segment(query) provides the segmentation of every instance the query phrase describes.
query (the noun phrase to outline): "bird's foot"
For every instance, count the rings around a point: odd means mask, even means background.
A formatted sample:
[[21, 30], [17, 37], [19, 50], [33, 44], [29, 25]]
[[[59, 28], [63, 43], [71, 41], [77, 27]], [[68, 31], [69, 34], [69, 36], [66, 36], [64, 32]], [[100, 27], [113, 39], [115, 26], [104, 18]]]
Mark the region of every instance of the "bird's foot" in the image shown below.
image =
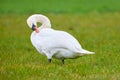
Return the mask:
[[62, 63], [63, 65], [65, 63], [63, 58]]
[[48, 59], [48, 63], [51, 63], [51, 59]]

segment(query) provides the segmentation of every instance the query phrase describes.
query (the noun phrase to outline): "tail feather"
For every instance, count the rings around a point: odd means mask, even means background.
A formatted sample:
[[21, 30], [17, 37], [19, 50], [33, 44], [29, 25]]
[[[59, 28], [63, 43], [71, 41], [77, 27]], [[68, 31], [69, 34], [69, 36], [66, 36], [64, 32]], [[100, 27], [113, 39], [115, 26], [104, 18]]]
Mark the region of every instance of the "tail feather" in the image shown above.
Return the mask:
[[95, 52], [91, 52], [83, 49], [79, 51], [78, 52], [78, 53], [87, 54], [95, 54]]

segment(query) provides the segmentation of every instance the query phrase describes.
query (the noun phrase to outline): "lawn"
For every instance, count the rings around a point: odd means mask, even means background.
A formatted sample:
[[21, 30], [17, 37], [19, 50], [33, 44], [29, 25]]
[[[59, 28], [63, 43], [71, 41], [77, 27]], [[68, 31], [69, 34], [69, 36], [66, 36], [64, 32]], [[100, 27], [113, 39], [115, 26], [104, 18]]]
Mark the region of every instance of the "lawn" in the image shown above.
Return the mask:
[[15, 13], [20, 14], [37, 13], [54, 13], [58, 14], [63, 13], [85, 13], [94, 12], [92, 11], [96, 12], [96, 11], [101, 13], [110, 12], [120, 11], [120, 0], [59, 0], [61, 1], [55, 0], [49, 0], [51, 1], [47, 0], [1, 0], [0, 5], [0, 13], [4, 14], [8, 13], [10, 14], [11, 12], [11, 14]]
[[[27, 0], [22, 3], [26, 4], [25, 9], [22, 10], [23, 6], [21, 8], [19, 3], [22, 1], [18, 1], [11, 0], [11, 2], [6, 0], [7, 1], [2, 0], [0, 4], [0, 15], [1, 13], [0, 20], [0, 65], [0, 80], [119, 80], [120, 78], [120, 13], [119, 11], [120, 7], [118, 4], [119, 0], [105, 0], [107, 1], [99, 0], [93, 0], [86, 2], [88, 1], [80, 0], [72, 0], [67, 4], [66, 5], [66, 9], [63, 8], [63, 6], [55, 7], [58, 5], [53, 3], [59, 3], [57, 1], [53, 0], [50, 2], [46, 2], [46, 4], [46, 5], [52, 2], [51, 8], [50, 8], [41, 3], [39, 4], [42, 4], [40, 10], [40, 11], [36, 9], [40, 9], [38, 7], [34, 7], [35, 5], [34, 1], [30, 0], [33, 4], [31, 8], [30, 5], [31, 4], [27, 4]], [[97, 54], [92, 55], [88, 55], [81, 57], [77, 59], [69, 59], [65, 60], [65, 64], [63, 66], [60, 60], [54, 59], [53, 58], [52, 63], [49, 64], [46, 57], [38, 53], [34, 47], [32, 45], [30, 41], [30, 36], [32, 32], [32, 31], [28, 26], [26, 23], [26, 19], [33, 13], [42, 13], [50, 18], [52, 24], [52, 28], [59, 30], [63, 30], [68, 32], [78, 39], [78, 40], [85, 49], [92, 51], [93, 51]], [[65, 4], [69, 0], [66, 0], [65, 3], [61, 1], [59, 5]], [[88, 3], [88, 2], [90, 2], [88, 6], [83, 5]], [[79, 1], [82, 7], [78, 6]], [[41, 2], [45, 3], [43, 0], [38, 1]], [[104, 6], [108, 6], [105, 9]], [[15, 8], [15, 5], [17, 9], [12, 9]], [[45, 9], [47, 11], [42, 11]], [[94, 6], [96, 5], [97, 7]], [[69, 9], [70, 6], [70, 11]]]

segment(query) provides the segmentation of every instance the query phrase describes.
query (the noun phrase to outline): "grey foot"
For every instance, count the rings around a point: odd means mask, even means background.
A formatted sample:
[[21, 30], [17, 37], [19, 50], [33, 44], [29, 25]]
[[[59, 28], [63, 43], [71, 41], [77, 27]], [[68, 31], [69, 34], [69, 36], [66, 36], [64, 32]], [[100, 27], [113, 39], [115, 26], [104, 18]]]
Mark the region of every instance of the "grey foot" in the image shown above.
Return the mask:
[[62, 61], [62, 64], [64, 64], [64, 58]]
[[51, 63], [51, 59], [48, 59], [48, 62]]

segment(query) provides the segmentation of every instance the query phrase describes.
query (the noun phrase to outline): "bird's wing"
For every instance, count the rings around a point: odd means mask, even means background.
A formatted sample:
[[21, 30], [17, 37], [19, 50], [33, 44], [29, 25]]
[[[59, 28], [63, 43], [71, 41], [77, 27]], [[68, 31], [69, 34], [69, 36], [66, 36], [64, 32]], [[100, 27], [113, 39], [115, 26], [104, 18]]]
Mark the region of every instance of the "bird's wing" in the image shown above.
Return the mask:
[[51, 50], [49, 49], [59, 48], [70, 49], [68, 50], [75, 51], [81, 49], [81, 45], [79, 43], [73, 36], [66, 32], [62, 31], [50, 30], [52, 29], [48, 30], [50, 29], [46, 30], [43, 30], [45, 31], [41, 32], [40, 36], [38, 36], [38, 41], [37, 39], [38, 43], [39, 43], [45, 48]]

